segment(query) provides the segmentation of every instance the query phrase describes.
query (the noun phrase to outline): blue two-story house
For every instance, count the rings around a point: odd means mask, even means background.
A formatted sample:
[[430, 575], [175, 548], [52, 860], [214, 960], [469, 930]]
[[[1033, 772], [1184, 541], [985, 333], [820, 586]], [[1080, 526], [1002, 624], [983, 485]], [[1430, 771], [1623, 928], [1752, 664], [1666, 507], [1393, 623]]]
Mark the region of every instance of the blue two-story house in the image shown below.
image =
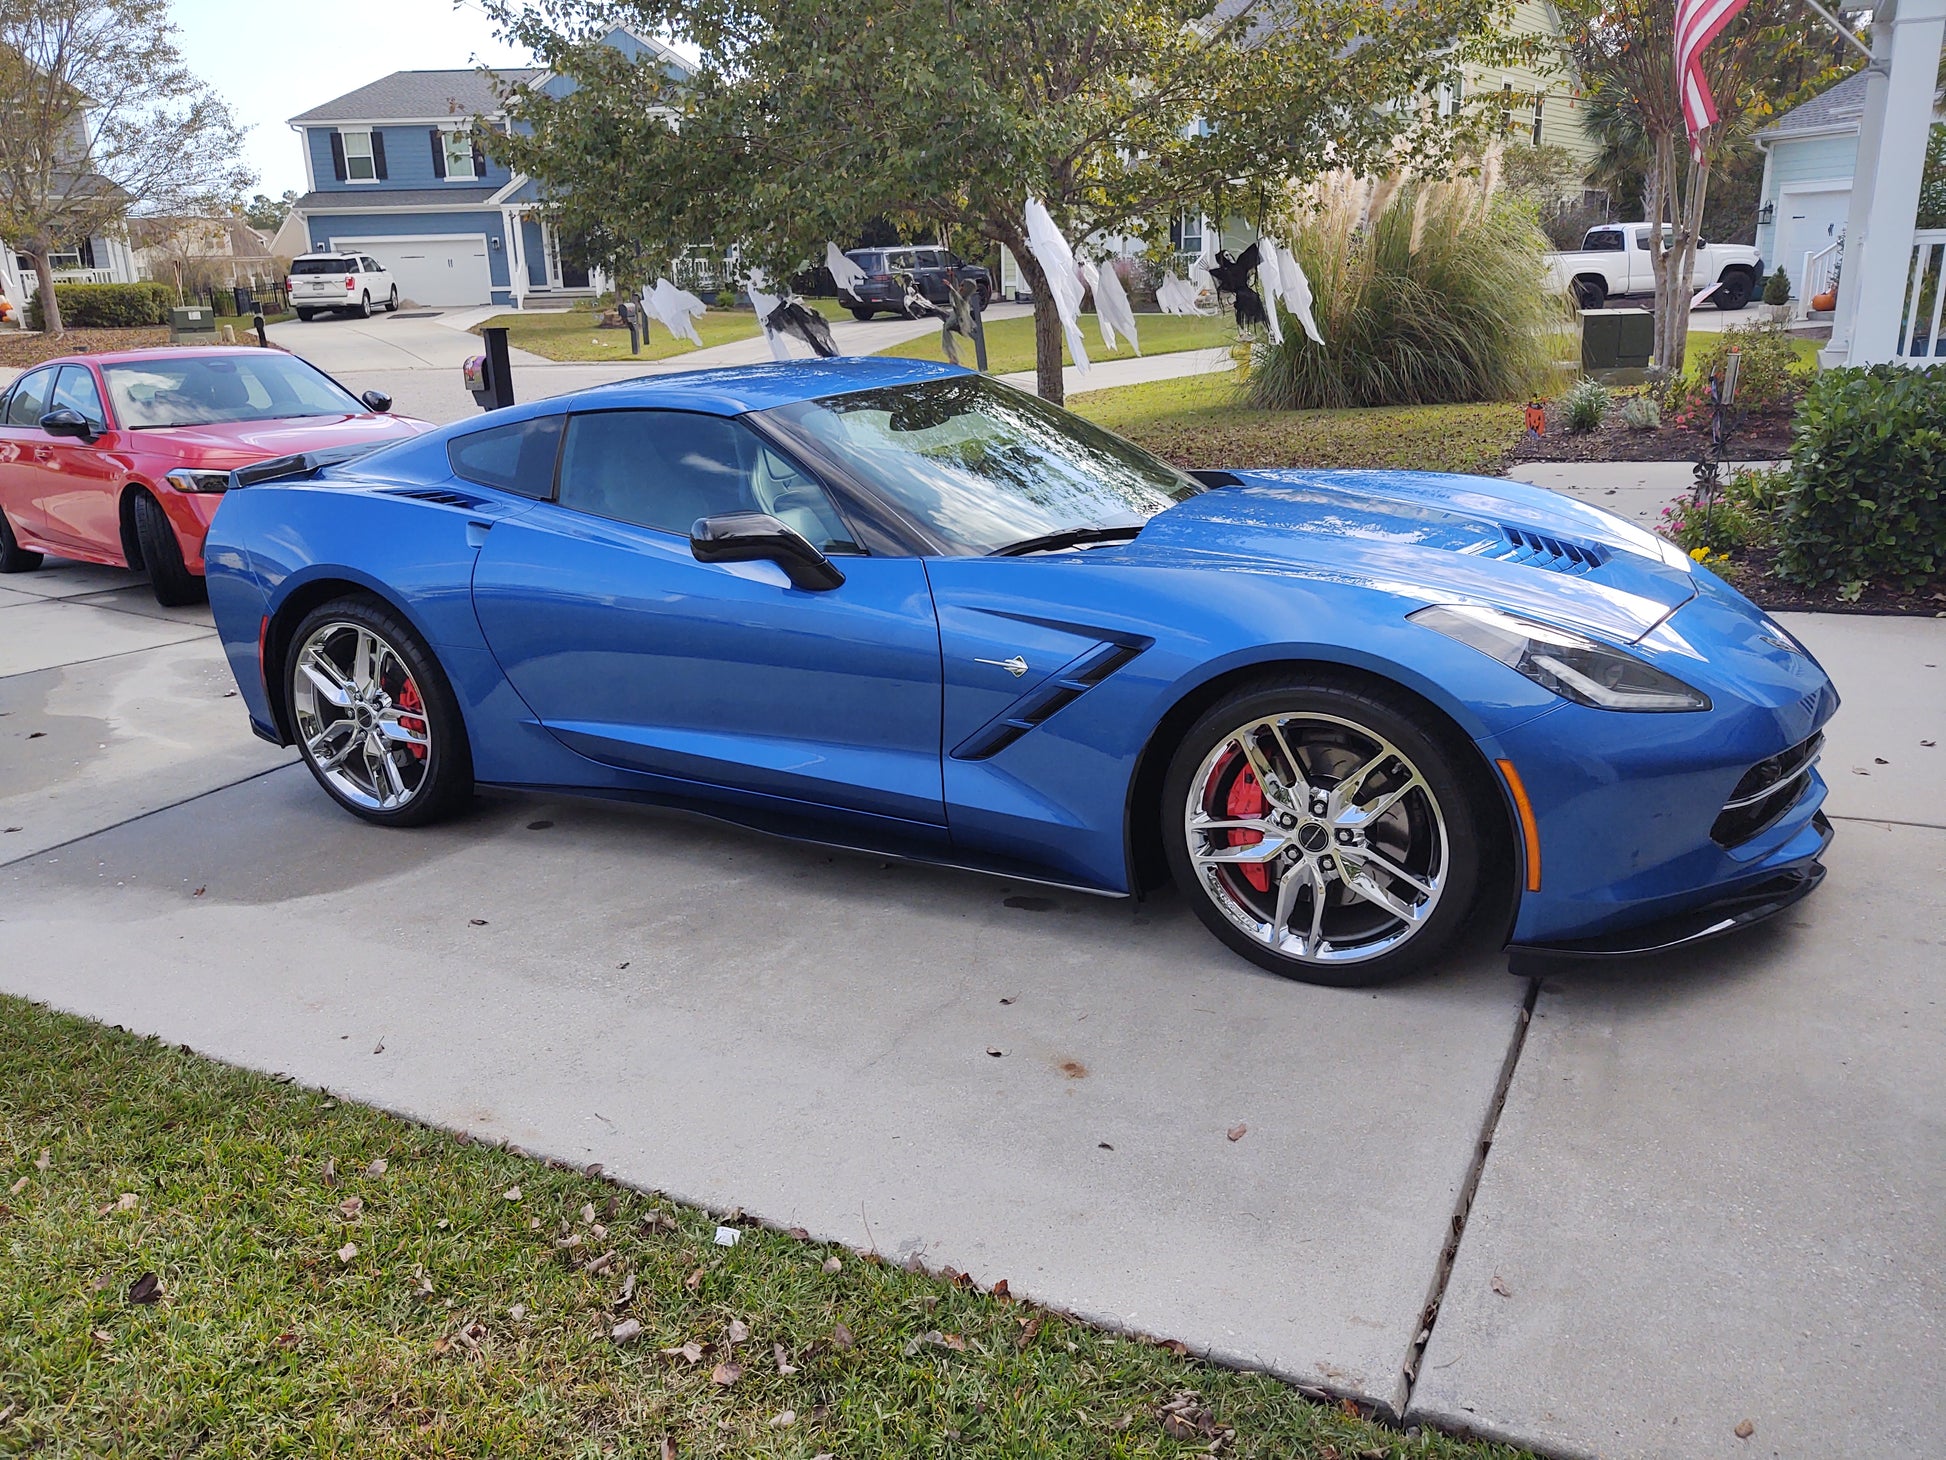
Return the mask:
[[[374, 256], [394, 274], [403, 298], [426, 306], [511, 305], [585, 295], [602, 282], [576, 263], [539, 211], [540, 193], [531, 180], [514, 174], [471, 140], [474, 120], [502, 121], [501, 85], [555, 87], [570, 84], [539, 69], [514, 69], [492, 73], [471, 69], [399, 71], [290, 119], [303, 142], [309, 189], [296, 203], [312, 251], [356, 251]], [[687, 62], [664, 45], [618, 29], [607, 40], [636, 57], [646, 54], [678, 80], [692, 74]]]

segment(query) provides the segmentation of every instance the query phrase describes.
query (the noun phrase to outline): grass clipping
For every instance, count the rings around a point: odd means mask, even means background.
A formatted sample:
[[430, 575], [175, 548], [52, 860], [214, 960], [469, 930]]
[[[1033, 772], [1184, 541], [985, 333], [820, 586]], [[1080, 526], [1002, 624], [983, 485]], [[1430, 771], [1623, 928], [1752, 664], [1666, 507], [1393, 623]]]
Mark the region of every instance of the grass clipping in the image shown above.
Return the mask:
[[1292, 323], [1282, 344], [1258, 341], [1247, 389], [1251, 405], [1272, 410], [1424, 405], [1515, 399], [1546, 390], [1560, 346], [1566, 307], [1546, 287], [1546, 240], [1530, 206], [1497, 191], [1492, 158], [1479, 176], [1445, 181], [1360, 179], [1341, 173], [1326, 177], [1295, 205], [1285, 225], [1313, 290], [1314, 312], [1324, 343], [1315, 345]]

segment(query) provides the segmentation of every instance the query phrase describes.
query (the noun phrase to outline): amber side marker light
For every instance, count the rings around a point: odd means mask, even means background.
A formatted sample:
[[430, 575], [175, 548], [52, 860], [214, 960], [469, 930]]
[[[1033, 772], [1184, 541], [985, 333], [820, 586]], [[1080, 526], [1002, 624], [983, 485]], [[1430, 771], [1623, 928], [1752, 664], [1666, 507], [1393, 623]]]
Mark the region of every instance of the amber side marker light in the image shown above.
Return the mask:
[[1530, 800], [1518, 771], [1510, 760], [1500, 759], [1495, 762], [1506, 782], [1514, 803], [1521, 826], [1526, 862], [1526, 891], [1539, 892], [1541, 885], [1541, 861], [1538, 831]]

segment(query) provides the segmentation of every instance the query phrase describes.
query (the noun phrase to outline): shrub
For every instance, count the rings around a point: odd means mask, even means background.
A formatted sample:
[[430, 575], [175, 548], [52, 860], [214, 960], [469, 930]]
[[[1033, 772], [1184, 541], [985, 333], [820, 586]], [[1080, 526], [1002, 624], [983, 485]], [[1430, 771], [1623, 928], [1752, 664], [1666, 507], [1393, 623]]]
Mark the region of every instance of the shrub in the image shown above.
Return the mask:
[[1568, 429], [1573, 432], [1583, 433], [1599, 429], [1603, 423], [1613, 398], [1612, 393], [1606, 386], [1589, 377], [1584, 377], [1573, 385], [1561, 398], [1561, 407]]
[[1791, 296], [1790, 278], [1781, 264], [1766, 281], [1763, 292], [1763, 303], [1774, 306], [1781, 306], [1789, 303]]
[[1324, 185], [1324, 194], [1295, 225], [1291, 244], [1310, 282], [1322, 345], [1314, 344], [1288, 316], [1283, 345], [1258, 342], [1248, 388], [1252, 406], [1291, 409], [1419, 405], [1526, 398], [1548, 387], [1562, 306], [1544, 289], [1546, 241], [1528, 208], [1473, 181], [1407, 182], [1392, 190], [1384, 206], [1370, 209], [1371, 187], [1340, 176]]
[[1946, 366], [1916, 369], [1882, 366], [1824, 371], [1811, 385], [1797, 411], [1790, 459], [1792, 483], [1780, 517], [1780, 568], [1784, 576], [1807, 587], [1836, 582], [1846, 589], [1877, 579], [1909, 590], [1946, 570]]
[[[167, 322], [167, 288], [148, 282], [125, 284], [55, 284], [55, 292], [65, 328], [138, 328]], [[37, 290], [28, 307], [28, 324], [31, 329], [45, 329]]]
[[1632, 396], [1623, 402], [1619, 414], [1621, 422], [1627, 429], [1644, 431], [1660, 429], [1661, 421], [1661, 409], [1652, 395], [1644, 393]]
[[[1735, 325], [1709, 338], [1706, 344], [1692, 352], [1695, 373], [1683, 379], [1677, 409], [1680, 424], [1706, 424], [1709, 411], [1708, 381], [1721, 368], [1732, 347], [1738, 350], [1741, 358], [1734, 409], [1745, 414], [1766, 414], [1789, 409], [1816, 370], [1799, 359], [1788, 332], [1774, 324]], [[1699, 337], [1691, 335], [1692, 347]]]

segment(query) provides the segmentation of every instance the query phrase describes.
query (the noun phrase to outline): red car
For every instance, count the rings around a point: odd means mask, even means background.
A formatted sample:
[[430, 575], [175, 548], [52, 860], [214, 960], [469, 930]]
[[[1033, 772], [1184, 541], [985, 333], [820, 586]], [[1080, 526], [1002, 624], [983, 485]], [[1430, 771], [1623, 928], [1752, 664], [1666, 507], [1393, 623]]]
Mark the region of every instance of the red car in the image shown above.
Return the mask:
[[257, 461], [315, 449], [390, 442], [433, 429], [430, 423], [389, 413], [391, 401], [383, 392], [369, 391], [360, 399], [301, 358], [274, 349], [199, 347], [112, 352], [52, 361], [24, 372], [0, 398], [0, 573], [31, 571], [45, 554], [148, 571], [157, 600], [170, 607], [203, 598], [203, 540], [232, 470]]

